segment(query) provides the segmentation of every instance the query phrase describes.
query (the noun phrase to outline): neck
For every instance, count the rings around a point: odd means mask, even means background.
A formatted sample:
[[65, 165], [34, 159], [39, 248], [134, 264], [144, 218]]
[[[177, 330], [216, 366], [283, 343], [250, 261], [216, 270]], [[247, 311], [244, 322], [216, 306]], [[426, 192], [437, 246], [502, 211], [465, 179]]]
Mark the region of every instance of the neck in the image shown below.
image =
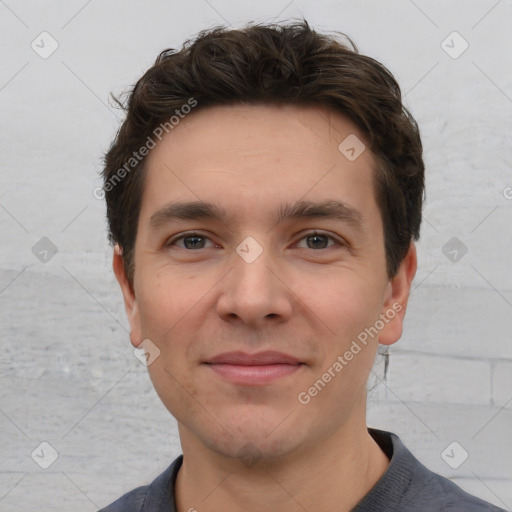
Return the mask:
[[182, 441], [184, 460], [177, 477], [175, 493], [178, 512], [212, 512], [220, 510], [227, 512], [245, 512], [249, 510], [295, 512], [302, 510], [322, 510], [326, 512], [350, 511], [365, 496], [387, 469], [389, 460], [367, 431], [366, 427], [352, 428], [347, 424], [342, 432], [338, 432], [326, 440], [276, 460], [251, 463], [222, 457], [201, 445]]

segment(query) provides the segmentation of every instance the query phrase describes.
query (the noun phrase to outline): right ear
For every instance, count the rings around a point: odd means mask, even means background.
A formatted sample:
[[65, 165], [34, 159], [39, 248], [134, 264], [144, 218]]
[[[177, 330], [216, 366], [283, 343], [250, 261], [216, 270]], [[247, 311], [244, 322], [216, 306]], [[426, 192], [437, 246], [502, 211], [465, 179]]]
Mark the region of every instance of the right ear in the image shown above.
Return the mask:
[[130, 339], [133, 346], [138, 347], [143, 340], [140, 318], [140, 313], [134, 289], [131, 286], [127, 277], [122, 252], [122, 250], [117, 243], [114, 248], [113, 257], [113, 269], [118, 282], [121, 288], [124, 300], [125, 308], [130, 327]]

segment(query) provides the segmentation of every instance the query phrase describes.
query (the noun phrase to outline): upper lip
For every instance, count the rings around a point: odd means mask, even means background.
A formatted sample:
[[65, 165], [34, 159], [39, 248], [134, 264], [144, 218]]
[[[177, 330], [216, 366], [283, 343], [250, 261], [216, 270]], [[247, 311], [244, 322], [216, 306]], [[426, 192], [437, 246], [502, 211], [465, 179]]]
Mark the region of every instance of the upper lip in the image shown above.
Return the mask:
[[237, 351], [220, 354], [206, 360], [205, 363], [210, 364], [224, 364], [253, 366], [260, 365], [283, 364], [289, 364], [296, 365], [301, 363], [301, 361], [290, 355], [275, 351], [267, 351], [251, 354]]

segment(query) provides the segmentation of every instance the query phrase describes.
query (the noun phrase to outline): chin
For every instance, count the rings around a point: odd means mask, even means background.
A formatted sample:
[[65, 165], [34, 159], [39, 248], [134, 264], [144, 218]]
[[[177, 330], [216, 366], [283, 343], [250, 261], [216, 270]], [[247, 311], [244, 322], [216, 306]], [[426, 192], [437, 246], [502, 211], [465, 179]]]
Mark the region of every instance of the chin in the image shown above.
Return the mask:
[[295, 451], [302, 443], [301, 439], [308, 436], [304, 429], [304, 422], [302, 421], [302, 429], [297, 428], [298, 422], [282, 414], [265, 414], [260, 411], [254, 414], [227, 418], [217, 418], [220, 424], [216, 424], [215, 431], [204, 432], [204, 423], [197, 427], [201, 430], [195, 429], [195, 436], [200, 439], [205, 446], [212, 451], [224, 457], [241, 460], [245, 465], [252, 465], [264, 461], [270, 462]]
[[253, 435], [247, 434], [243, 435], [221, 440], [223, 441], [209, 439], [206, 444], [214, 452], [224, 457], [231, 459], [236, 459], [246, 466], [253, 466], [259, 463], [270, 463], [294, 451], [297, 446], [297, 440], [291, 439], [289, 435], [273, 439], [266, 438], [260, 433]]

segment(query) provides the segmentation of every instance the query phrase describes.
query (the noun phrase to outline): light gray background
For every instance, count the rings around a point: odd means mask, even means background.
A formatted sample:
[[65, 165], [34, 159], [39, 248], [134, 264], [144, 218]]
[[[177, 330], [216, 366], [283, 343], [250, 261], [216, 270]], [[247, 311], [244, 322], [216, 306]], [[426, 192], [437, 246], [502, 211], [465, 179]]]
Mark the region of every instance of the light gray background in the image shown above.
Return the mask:
[[[318, 30], [339, 30], [352, 36], [362, 52], [379, 59], [394, 73], [402, 87], [406, 102], [421, 126], [427, 169], [427, 199], [419, 251], [419, 266], [402, 340], [392, 347], [387, 382], [372, 390], [368, 410], [369, 424], [396, 432], [423, 463], [475, 494], [512, 511], [512, 274], [511, 270], [512, 178], [511, 168], [512, 66], [511, 0], [451, 1], [260, 1], [255, 3], [220, 0], [162, 1], [32, 1], [0, 0], [0, 145], [1, 149], [0, 230], [0, 374], [0, 511], [94, 511], [135, 486], [149, 482], [181, 452], [175, 423], [156, 397], [144, 366], [133, 356], [121, 296], [111, 270], [111, 248], [107, 245], [103, 203], [93, 196], [103, 155], [118, 126], [120, 113], [109, 104], [108, 93], [125, 91], [152, 63], [161, 49], [180, 46], [183, 40], [213, 25], [276, 20], [303, 16]], [[468, 451], [469, 458], [453, 470], [440, 455], [453, 440], [460, 444], [447, 451], [453, 461]], [[45, 30], [59, 43], [56, 51], [44, 60], [30, 45], [47, 52], [51, 45]], [[40, 442], [48, 442], [59, 456], [47, 470], [34, 461], [49, 461], [52, 451]], [[51, 240], [59, 252], [45, 256], [43, 236]], [[457, 30], [470, 47], [456, 59], [465, 42], [449, 34]], [[377, 361], [376, 371], [382, 377], [382, 360]], [[443, 249], [453, 236], [459, 240]]]

